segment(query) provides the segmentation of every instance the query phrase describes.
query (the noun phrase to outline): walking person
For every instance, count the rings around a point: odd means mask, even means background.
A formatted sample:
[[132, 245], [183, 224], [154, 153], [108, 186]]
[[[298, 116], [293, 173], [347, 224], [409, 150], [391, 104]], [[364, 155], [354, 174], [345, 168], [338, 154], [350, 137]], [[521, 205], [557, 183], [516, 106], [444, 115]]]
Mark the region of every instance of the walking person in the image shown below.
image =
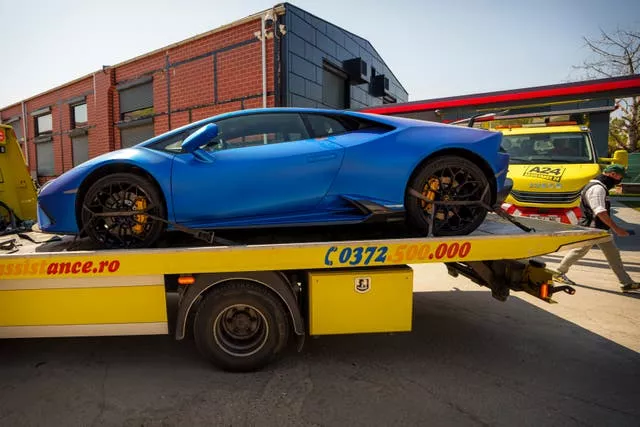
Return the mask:
[[[591, 180], [582, 190], [580, 206], [582, 215], [579, 225], [613, 231], [617, 236], [625, 237], [630, 234], [616, 223], [611, 217], [610, 210], [609, 190], [621, 182], [625, 175], [625, 168], [618, 164], [613, 164], [606, 167], [601, 174]], [[619, 280], [621, 291], [625, 292], [640, 289], [640, 283], [634, 282], [624, 268], [619, 251], [614, 242], [610, 241], [598, 244], [608, 262], [610, 267]], [[561, 283], [576, 285], [566, 274], [572, 265], [587, 254], [593, 246], [572, 249], [564, 258], [556, 269], [558, 273], [553, 276], [554, 280]]]

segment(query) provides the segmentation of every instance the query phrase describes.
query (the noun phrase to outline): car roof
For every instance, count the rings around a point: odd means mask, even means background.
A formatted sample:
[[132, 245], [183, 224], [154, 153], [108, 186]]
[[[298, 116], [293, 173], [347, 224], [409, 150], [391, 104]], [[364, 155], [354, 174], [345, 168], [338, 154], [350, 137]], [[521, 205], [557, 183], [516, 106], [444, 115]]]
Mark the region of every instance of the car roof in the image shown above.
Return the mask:
[[151, 145], [163, 139], [176, 135], [185, 131], [200, 127], [212, 122], [232, 117], [237, 117], [245, 115], [268, 113], [304, 113], [337, 114], [362, 118], [397, 127], [425, 126], [428, 122], [433, 125], [434, 123], [421, 120], [375, 114], [371, 113], [365, 113], [352, 110], [345, 110], [325, 108], [283, 107], [269, 107], [265, 108], [258, 108], [239, 110], [223, 113], [200, 120], [177, 128], [151, 138], [136, 145], [145, 146]]

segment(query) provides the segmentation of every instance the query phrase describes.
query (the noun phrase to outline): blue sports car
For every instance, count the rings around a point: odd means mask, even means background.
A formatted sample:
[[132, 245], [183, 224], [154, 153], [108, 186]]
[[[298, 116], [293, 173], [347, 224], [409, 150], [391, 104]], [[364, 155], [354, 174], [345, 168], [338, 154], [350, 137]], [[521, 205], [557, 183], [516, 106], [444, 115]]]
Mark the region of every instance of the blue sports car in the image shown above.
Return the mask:
[[488, 207], [498, 205], [508, 194], [511, 184], [506, 175], [510, 156], [500, 149], [501, 133], [404, 118], [347, 111], [297, 108], [267, 108], [227, 113], [196, 122], [155, 137], [130, 148], [114, 151], [89, 160], [46, 184], [39, 192], [38, 225], [44, 233], [87, 235], [104, 248], [151, 247], [165, 231], [183, 227], [210, 231], [233, 228], [302, 226], [363, 223], [370, 221], [406, 220], [418, 233], [445, 236], [470, 234], [484, 221]]

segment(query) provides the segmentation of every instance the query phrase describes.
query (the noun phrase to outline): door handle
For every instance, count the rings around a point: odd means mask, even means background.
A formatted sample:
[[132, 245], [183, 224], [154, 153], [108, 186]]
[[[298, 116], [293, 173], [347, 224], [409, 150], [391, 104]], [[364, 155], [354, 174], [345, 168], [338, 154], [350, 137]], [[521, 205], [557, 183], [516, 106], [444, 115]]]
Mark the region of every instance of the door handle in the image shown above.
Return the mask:
[[338, 156], [334, 153], [323, 153], [321, 154], [316, 154], [308, 155], [307, 158], [307, 162], [310, 163], [324, 161], [328, 161], [336, 158]]

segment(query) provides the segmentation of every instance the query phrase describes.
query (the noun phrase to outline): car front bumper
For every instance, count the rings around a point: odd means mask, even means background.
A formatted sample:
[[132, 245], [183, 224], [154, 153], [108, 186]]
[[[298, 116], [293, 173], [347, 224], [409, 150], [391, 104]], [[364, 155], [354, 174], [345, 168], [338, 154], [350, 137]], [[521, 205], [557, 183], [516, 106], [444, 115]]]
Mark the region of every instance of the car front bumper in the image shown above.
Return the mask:
[[75, 213], [75, 194], [60, 194], [44, 195], [41, 193], [38, 198], [38, 225], [41, 231], [45, 233], [64, 234], [76, 234], [78, 230]]

